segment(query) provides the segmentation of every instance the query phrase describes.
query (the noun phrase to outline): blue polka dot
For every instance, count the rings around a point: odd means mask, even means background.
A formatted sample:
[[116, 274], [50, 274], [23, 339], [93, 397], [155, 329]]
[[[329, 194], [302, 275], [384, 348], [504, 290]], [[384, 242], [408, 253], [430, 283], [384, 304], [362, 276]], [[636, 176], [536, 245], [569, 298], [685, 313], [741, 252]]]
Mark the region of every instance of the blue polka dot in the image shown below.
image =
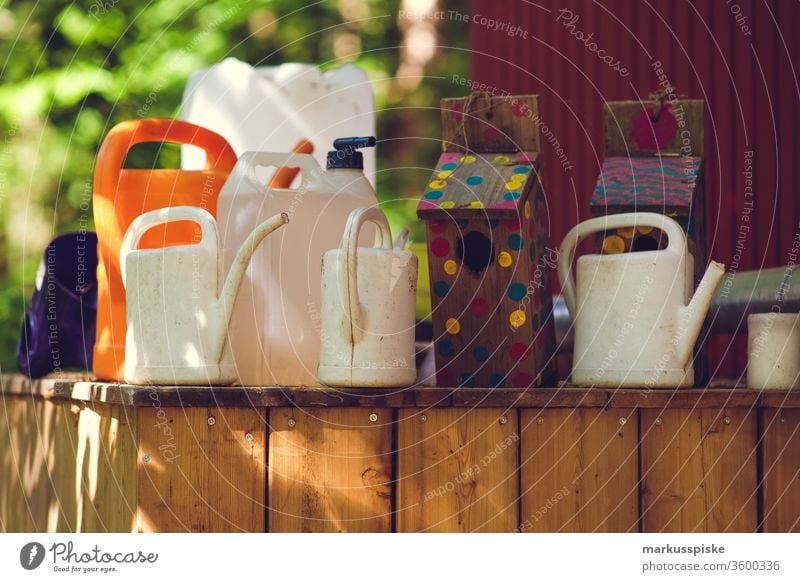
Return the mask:
[[474, 349], [473, 354], [475, 359], [479, 362], [485, 362], [489, 356], [489, 352], [487, 348], [482, 346], [479, 346]]
[[515, 201], [519, 199], [520, 198], [520, 194], [517, 190], [512, 192], [508, 192], [504, 195], [504, 199], [510, 201]]
[[448, 357], [448, 358], [453, 356], [455, 352], [454, 348], [451, 342], [447, 340], [441, 340], [438, 345], [438, 351], [440, 355], [444, 357]]
[[525, 174], [529, 173], [531, 167], [527, 166], [519, 166], [514, 169], [514, 173], [517, 174]]
[[509, 247], [513, 250], [517, 251], [521, 249], [523, 245], [523, 241], [522, 237], [518, 234], [514, 233], [509, 236], [507, 242]]
[[442, 297], [446, 296], [450, 289], [450, 286], [444, 281], [436, 281], [434, 284], [434, 291], [437, 297]]
[[426, 199], [435, 200], [441, 198], [443, 194], [442, 191], [437, 190], [433, 190], [428, 192], [424, 195], [425, 200]]
[[500, 373], [493, 373], [490, 377], [490, 383], [492, 387], [503, 387], [505, 382], [505, 376]]
[[475, 387], [475, 379], [474, 374], [467, 372], [463, 372], [459, 377], [459, 386]]
[[508, 289], [507, 294], [510, 299], [514, 301], [520, 301], [526, 296], [527, 290], [524, 284], [517, 282], [511, 284]]
[[456, 169], [458, 164], [450, 162], [452, 163], [446, 163], [442, 165], [441, 169], [444, 170], [451, 171]]
[[487, 224], [490, 229], [494, 229], [498, 226], [500, 222], [499, 219], [490, 219], [486, 221]]
[[471, 186], [476, 186], [481, 184], [483, 180], [484, 179], [480, 176], [474, 175], [466, 179], [466, 183]]

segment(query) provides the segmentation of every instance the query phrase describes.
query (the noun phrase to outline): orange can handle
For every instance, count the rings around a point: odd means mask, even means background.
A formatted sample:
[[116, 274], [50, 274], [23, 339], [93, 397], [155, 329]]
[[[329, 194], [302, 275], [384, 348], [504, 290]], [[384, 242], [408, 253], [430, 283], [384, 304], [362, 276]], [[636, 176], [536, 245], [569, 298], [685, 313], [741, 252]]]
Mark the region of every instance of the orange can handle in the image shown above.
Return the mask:
[[113, 192], [116, 188], [117, 177], [127, 154], [133, 146], [140, 143], [164, 142], [201, 147], [206, 153], [206, 170], [220, 170], [231, 172], [237, 160], [234, 151], [223, 137], [205, 128], [183, 121], [166, 118], [150, 118], [146, 119], [125, 121], [113, 127], [104, 140], [98, 153], [95, 177], [95, 192]]

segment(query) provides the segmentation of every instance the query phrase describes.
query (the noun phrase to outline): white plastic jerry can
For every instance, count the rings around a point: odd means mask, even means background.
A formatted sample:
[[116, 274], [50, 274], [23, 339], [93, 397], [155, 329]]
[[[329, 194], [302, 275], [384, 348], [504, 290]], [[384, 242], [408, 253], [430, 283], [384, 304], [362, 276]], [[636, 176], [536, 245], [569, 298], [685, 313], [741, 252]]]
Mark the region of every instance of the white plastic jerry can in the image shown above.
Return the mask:
[[[362, 172], [363, 159], [357, 148], [374, 146], [375, 141], [372, 137], [335, 140], [336, 149], [328, 153], [328, 168], [325, 172], [311, 155], [304, 154], [249, 152], [242, 155], [219, 195], [217, 216], [221, 231], [224, 268], [228, 268], [247, 234], [265, 218], [279, 212], [287, 213], [293, 225], [266, 240], [255, 252], [235, 304], [229, 328], [229, 347], [242, 385], [316, 386], [320, 353], [321, 269], [322, 255], [330, 249], [338, 247], [350, 213], [356, 209], [377, 206], [377, 196]], [[268, 188], [256, 175], [256, 167], [300, 167], [302, 182], [297, 189]], [[371, 243], [375, 228], [364, 228], [361, 240]]]
[[[374, 94], [366, 72], [352, 64], [322, 71], [318, 65], [302, 63], [285, 63], [277, 66], [255, 67], [234, 58], [228, 58], [191, 76], [184, 91], [180, 118], [198, 124], [223, 136], [239, 155], [249, 151], [284, 151], [305, 138], [314, 144], [315, 159], [322, 165], [329, 145], [336, 137], [344, 135], [375, 135]], [[181, 160], [183, 169], [200, 169], [204, 167], [204, 153], [197, 148], [183, 146]], [[367, 177], [374, 185], [375, 159], [374, 150], [364, 152], [364, 169]]]
[[[416, 380], [414, 333], [417, 274], [417, 258], [411, 253], [392, 247], [390, 228], [383, 213], [377, 208], [356, 210], [350, 215], [340, 248], [326, 251], [322, 264], [322, 348], [319, 369], [319, 381], [326, 385], [356, 387], [400, 387], [412, 385]], [[368, 222], [374, 223], [378, 227], [379, 243], [373, 248], [358, 248], [358, 239], [362, 226]]]
[[[120, 252], [121, 275], [126, 288], [126, 304], [127, 320], [124, 380], [132, 384], [223, 385], [236, 381], [236, 370], [232, 361], [222, 361], [227, 325], [243, 275], [254, 249], [262, 239], [287, 222], [289, 218], [284, 214], [275, 215], [253, 229], [239, 249], [221, 289], [219, 283], [219, 255], [217, 226], [212, 214], [198, 207], [178, 206], [147, 212], [133, 221], [124, 236]], [[142, 250], [137, 249], [142, 236], [153, 227], [173, 221], [193, 221], [201, 227], [201, 237], [197, 244]]]
[[[724, 273], [724, 266], [712, 260], [695, 292], [693, 282], [693, 259], [687, 250], [685, 233], [677, 222], [663, 215], [654, 213], [627, 213], [590, 219], [577, 225], [565, 236], [560, 248], [558, 271], [562, 290], [575, 330], [572, 381], [580, 385], [612, 387], [654, 387], [675, 388], [692, 386], [694, 382], [692, 352], [715, 291]], [[666, 249], [610, 255], [584, 255], [577, 260], [575, 283], [572, 278], [571, 267], [576, 246], [587, 236], [607, 230], [632, 227], [652, 227], [660, 230], [669, 238]]]

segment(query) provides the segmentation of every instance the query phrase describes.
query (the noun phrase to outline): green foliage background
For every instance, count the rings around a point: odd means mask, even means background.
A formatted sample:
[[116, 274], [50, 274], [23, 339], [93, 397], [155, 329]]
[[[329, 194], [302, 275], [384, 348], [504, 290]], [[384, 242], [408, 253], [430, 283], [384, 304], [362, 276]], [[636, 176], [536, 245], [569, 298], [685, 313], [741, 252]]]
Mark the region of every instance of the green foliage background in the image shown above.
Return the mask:
[[[0, 370], [16, 369], [14, 352], [25, 302], [32, 291], [34, 275], [46, 243], [57, 234], [76, 229], [87, 218], [95, 153], [106, 132], [118, 122], [135, 117], [146, 106], [148, 117], [177, 116], [183, 90], [190, 73], [231, 56], [256, 65], [274, 65], [292, 61], [319, 63], [326, 69], [350, 61], [368, 71], [376, 93], [379, 150], [378, 173], [378, 190], [380, 198], [418, 197], [440, 150], [438, 99], [462, 94], [464, 89], [450, 82], [453, 74], [467, 74], [467, 27], [462, 21], [436, 21], [440, 48], [425, 66], [423, 81], [411, 90], [395, 80], [402, 57], [403, 30], [398, 18], [400, 0], [247, 1], [139, 0], [85, 0], [70, 4], [60, 0], [23, 0], [7, 2], [0, 7], [0, 287]], [[411, 202], [387, 207], [393, 227], [409, 224], [413, 240], [424, 240]], [[177, 149], [161, 149], [159, 163], [177, 167]], [[343, 55], [338, 43], [356, 38], [361, 50]], [[446, 9], [467, 11], [466, 1], [447, 0]]]

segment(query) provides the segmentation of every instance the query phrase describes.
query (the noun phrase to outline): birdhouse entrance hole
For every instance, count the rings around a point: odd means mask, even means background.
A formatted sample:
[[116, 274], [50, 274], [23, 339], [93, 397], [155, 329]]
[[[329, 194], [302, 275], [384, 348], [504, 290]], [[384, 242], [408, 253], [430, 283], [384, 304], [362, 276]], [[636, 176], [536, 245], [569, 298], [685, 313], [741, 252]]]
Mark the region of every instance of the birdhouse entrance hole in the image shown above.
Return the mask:
[[490, 239], [480, 232], [476, 231], [471, 231], [458, 240], [457, 251], [458, 258], [472, 273], [477, 274], [482, 272], [488, 268], [492, 263], [494, 259], [494, 250], [493, 245]]

